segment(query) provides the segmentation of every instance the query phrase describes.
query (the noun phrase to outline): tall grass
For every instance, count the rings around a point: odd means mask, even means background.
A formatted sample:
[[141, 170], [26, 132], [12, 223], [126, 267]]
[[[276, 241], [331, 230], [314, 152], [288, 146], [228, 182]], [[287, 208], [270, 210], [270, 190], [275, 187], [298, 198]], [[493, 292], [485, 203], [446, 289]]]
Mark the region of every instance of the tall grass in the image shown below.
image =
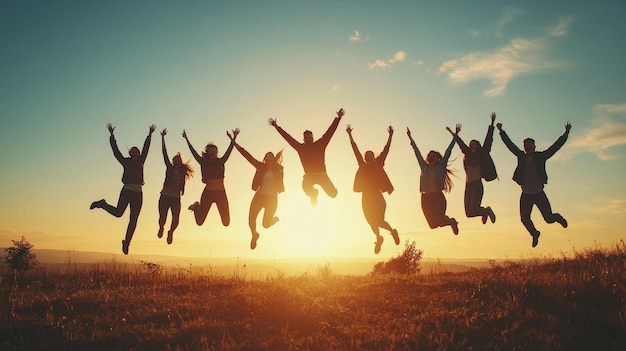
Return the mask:
[[84, 266], [69, 263], [54, 269], [48, 268], [20, 276], [4, 273], [0, 277], [0, 349], [7, 350], [390, 350], [593, 350], [621, 350], [626, 348], [626, 245], [621, 242], [610, 249], [586, 250], [570, 257], [512, 263], [455, 274], [442, 272], [416, 275], [385, 275], [345, 276], [333, 274], [330, 265], [319, 267], [317, 271], [295, 276], [276, 274], [252, 279], [246, 276], [244, 267], [229, 276], [216, 275], [207, 267], [186, 267], [151, 269], [146, 264], [134, 265], [121, 264], [114, 261]]

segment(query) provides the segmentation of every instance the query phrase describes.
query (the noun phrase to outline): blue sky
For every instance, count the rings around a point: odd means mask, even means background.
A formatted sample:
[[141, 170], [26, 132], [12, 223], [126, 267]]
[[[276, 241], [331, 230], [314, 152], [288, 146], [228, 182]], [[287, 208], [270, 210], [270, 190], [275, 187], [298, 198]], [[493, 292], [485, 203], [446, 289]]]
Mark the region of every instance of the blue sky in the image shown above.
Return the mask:
[[[566, 254], [595, 245], [608, 245], [624, 238], [623, 217], [626, 210], [626, 191], [623, 180], [626, 133], [626, 96], [623, 3], [618, 1], [388, 1], [188, 1], [183, 3], [162, 1], [4, 1], [0, 6], [0, 114], [4, 128], [0, 129], [1, 161], [0, 247], [23, 235], [38, 248], [89, 250], [119, 253], [128, 214], [119, 220], [100, 211], [88, 211], [90, 202], [102, 198], [115, 203], [121, 186], [121, 168], [111, 153], [105, 124], [112, 122], [121, 149], [141, 144], [151, 123], [168, 130], [168, 150], [192, 159], [180, 133], [185, 128], [196, 149], [214, 141], [223, 153], [229, 143], [224, 131], [237, 127], [243, 130], [238, 141], [259, 159], [267, 151], [285, 150], [286, 192], [279, 197], [279, 224], [262, 232], [257, 250], [248, 249], [247, 209], [253, 192], [248, 188], [255, 170], [235, 151], [228, 161], [225, 180], [231, 208], [232, 225], [223, 228], [214, 208], [202, 227], [196, 226], [189, 212], [183, 211], [173, 246], [156, 238], [158, 197], [165, 171], [160, 151], [160, 137], [155, 133], [145, 170], [144, 204], [130, 252], [197, 256], [278, 257], [314, 255], [373, 257], [373, 236], [361, 213], [359, 195], [351, 191], [356, 165], [344, 129], [349, 122], [361, 150], [381, 151], [389, 124], [396, 129], [386, 168], [397, 191], [387, 197], [387, 218], [405, 240], [415, 241], [427, 256], [492, 258]], [[404, 132], [408, 126], [421, 150], [444, 150], [450, 139], [444, 127], [463, 123], [462, 138], [483, 140], [492, 110], [517, 145], [526, 137], [534, 137], [539, 149], [549, 146], [562, 132], [567, 120], [574, 125], [568, 142], [548, 164], [549, 182], [545, 189], [555, 211], [563, 213], [570, 223], [568, 230], [544, 223], [536, 210], [533, 218], [542, 233], [540, 245], [534, 250], [518, 216], [519, 187], [510, 179], [516, 162], [496, 135], [492, 152], [501, 180], [485, 184], [485, 205], [491, 205], [498, 216], [496, 224], [483, 226], [478, 219], [465, 218], [462, 205], [464, 178], [460, 149], [454, 148], [455, 187], [448, 197], [448, 213], [461, 221], [458, 238], [445, 229], [429, 230], [420, 210], [418, 184], [419, 168]], [[298, 140], [306, 128], [321, 136], [340, 107], [346, 108], [346, 116], [328, 147], [327, 168], [340, 193], [336, 199], [321, 198], [319, 206], [311, 209], [300, 188], [302, 170], [296, 154], [265, 121], [272, 116]], [[183, 207], [197, 200], [202, 190], [197, 163], [198, 175], [189, 181]], [[401, 250], [388, 238], [379, 257], [390, 257]]]

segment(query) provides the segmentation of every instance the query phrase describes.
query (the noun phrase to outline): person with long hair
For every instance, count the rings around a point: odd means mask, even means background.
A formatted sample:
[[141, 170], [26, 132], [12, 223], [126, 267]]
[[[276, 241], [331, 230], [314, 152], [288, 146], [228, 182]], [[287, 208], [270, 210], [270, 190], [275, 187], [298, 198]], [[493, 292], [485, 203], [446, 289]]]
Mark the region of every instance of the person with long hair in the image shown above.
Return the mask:
[[396, 245], [399, 245], [400, 241], [398, 231], [392, 227], [385, 219], [386, 203], [382, 193], [386, 192], [390, 195], [394, 190], [393, 186], [384, 168], [385, 161], [389, 152], [394, 130], [392, 126], [388, 126], [388, 139], [381, 153], [376, 157], [373, 152], [369, 150], [362, 154], [353, 138], [352, 133], [353, 129], [349, 124], [346, 129], [355, 156], [359, 167], [356, 173], [353, 186], [353, 191], [362, 193], [362, 210], [367, 221], [376, 237], [374, 252], [378, 255], [384, 240], [380, 232], [380, 228], [388, 230], [392, 236]]
[[189, 162], [183, 163], [180, 151], [170, 160], [166, 149], [165, 136], [167, 133], [167, 129], [163, 129], [161, 133], [162, 150], [164, 161], [166, 168], [165, 179], [158, 204], [159, 216], [159, 229], [157, 234], [158, 238], [162, 238], [167, 217], [169, 210], [172, 214], [172, 220], [167, 235], [167, 243], [171, 244], [173, 240], [173, 233], [178, 226], [181, 208], [181, 197], [185, 191], [185, 182], [194, 175], [194, 171]]
[[282, 149], [275, 154], [271, 152], [266, 152], [262, 161], [257, 160], [246, 150], [237, 143], [235, 143], [235, 147], [241, 154], [256, 170], [251, 187], [255, 192], [250, 204], [248, 222], [252, 237], [249, 245], [253, 251], [256, 247], [260, 235], [257, 230], [257, 218], [261, 210], [264, 210], [262, 224], [263, 228], [269, 228], [280, 220], [276, 215], [278, 203], [278, 194], [284, 191], [284, 184], [283, 180], [284, 176], [282, 162]]
[[325, 150], [345, 113], [344, 109], [342, 108], [336, 112], [337, 116], [322, 137], [314, 141], [313, 134], [310, 130], [303, 131], [303, 144], [297, 141], [281, 127], [277, 123], [276, 119], [272, 118], [268, 120], [269, 124], [274, 127], [277, 131], [297, 152], [304, 170], [304, 174], [302, 184], [302, 188], [305, 193], [310, 199], [311, 205], [316, 206], [319, 191], [313, 185], [319, 185], [329, 197], [334, 198], [338, 195], [338, 191], [328, 176], [325, 163]]
[[490, 181], [497, 178], [497, 174], [494, 162], [490, 155], [493, 140], [494, 124], [497, 113], [493, 112], [489, 115], [491, 120], [485, 139], [482, 146], [478, 140], [471, 140], [468, 146], [458, 135], [462, 128], [461, 124], [457, 124], [454, 133], [449, 127], [445, 127], [452, 135], [464, 155], [463, 164], [466, 175], [466, 185], [464, 195], [464, 207], [467, 218], [482, 216], [482, 224], [486, 224], [488, 217], [492, 224], [497, 220], [495, 214], [490, 206], [483, 207], [482, 202], [484, 191], [482, 180]]
[[228, 226], [230, 223], [230, 216], [228, 200], [224, 185], [225, 168], [225, 164], [231, 153], [235, 143], [235, 139], [240, 130], [234, 129], [232, 137], [228, 132], [227, 134], [230, 139], [230, 143], [226, 151], [222, 157], [218, 157], [218, 147], [211, 142], [206, 145], [202, 155], [198, 154], [190, 142], [184, 129], [182, 135], [186, 141], [189, 148], [192, 154], [201, 167], [202, 181], [205, 185], [200, 201], [196, 201], [187, 208], [193, 212], [197, 225], [201, 226], [204, 222], [213, 203], [217, 206], [223, 226]]
[[455, 139], [452, 139], [443, 156], [438, 151], [430, 150], [425, 160], [411, 135], [411, 131], [407, 127], [407, 134], [421, 169], [420, 178], [421, 206], [425, 217], [431, 229], [439, 227], [451, 226], [454, 234], [458, 236], [458, 223], [455, 218], [446, 216], [447, 202], [443, 192], [450, 192], [453, 186], [450, 176], [453, 172], [448, 166], [448, 161], [455, 143]]
[[497, 127], [500, 133], [501, 139], [507, 147], [517, 158], [517, 166], [513, 175], [513, 180], [521, 187], [522, 191], [519, 202], [520, 214], [521, 221], [529, 233], [532, 237], [532, 247], [537, 247], [540, 233], [536, 228], [531, 218], [532, 208], [537, 206], [546, 222], [550, 224], [556, 222], [560, 224], [563, 228], [568, 228], [568, 221], [560, 213], [553, 213], [550, 203], [544, 190], [544, 186], [547, 182], [548, 178], [546, 170], [546, 163], [566, 142], [572, 125], [568, 122], [564, 125], [565, 131], [549, 148], [544, 151], [536, 151], [535, 140], [531, 138], [527, 138], [523, 140], [523, 145], [524, 151], [520, 150], [511, 140], [502, 128], [502, 123], [497, 123]]
[[156, 130], [156, 126], [153, 124], [149, 126], [149, 133], [144, 142], [141, 152], [138, 147], [134, 146], [129, 149], [129, 157], [124, 157], [119, 150], [114, 133], [115, 128], [109, 122], [106, 126], [110, 134], [109, 140], [114, 156], [123, 167], [123, 173], [122, 180], [123, 184], [116, 207], [109, 204], [103, 199], [95, 201], [91, 204], [90, 209], [99, 208], [103, 209], [112, 215], [119, 218], [123, 215], [129, 205], [130, 207], [130, 217], [126, 232], [125, 238], [122, 242], [122, 251], [126, 256], [129, 251], [129, 246], [136, 228], [143, 201], [142, 187], [144, 184], [144, 172], [143, 168], [150, 146], [152, 133]]

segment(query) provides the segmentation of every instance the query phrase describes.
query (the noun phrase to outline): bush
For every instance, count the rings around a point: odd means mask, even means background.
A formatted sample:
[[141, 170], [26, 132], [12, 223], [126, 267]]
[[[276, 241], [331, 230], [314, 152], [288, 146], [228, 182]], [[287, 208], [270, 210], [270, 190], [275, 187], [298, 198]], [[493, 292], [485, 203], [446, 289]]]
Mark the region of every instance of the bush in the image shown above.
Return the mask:
[[422, 258], [423, 252], [421, 249], [416, 249], [414, 241], [409, 244], [408, 239], [405, 243], [405, 248], [403, 253], [393, 258], [386, 262], [380, 262], [376, 263], [371, 274], [391, 274], [414, 275], [419, 274], [420, 270], [420, 262]]
[[21, 272], [27, 271], [33, 269], [38, 263], [38, 261], [35, 253], [32, 252], [33, 245], [26, 241], [23, 235], [20, 241], [11, 240], [13, 241], [13, 246], [5, 249], [6, 255], [4, 258], [5, 263], [12, 269], [16, 271]]

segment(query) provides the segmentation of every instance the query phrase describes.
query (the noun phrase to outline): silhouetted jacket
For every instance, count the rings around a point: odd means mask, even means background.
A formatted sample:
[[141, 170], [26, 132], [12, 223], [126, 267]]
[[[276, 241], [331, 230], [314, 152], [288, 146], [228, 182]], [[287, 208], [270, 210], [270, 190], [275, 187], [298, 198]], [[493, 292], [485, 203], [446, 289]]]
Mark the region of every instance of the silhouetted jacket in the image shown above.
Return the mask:
[[192, 154], [196, 160], [201, 166], [202, 180], [203, 183], [207, 183], [208, 179], [223, 179], [225, 172], [225, 163], [228, 159], [231, 153], [234, 146], [234, 142], [232, 140], [223, 156], [212, 160], [205, 156], [204, 157], [198, 154], [191, 144], [187, 142], [188, 145]]
[[256, 168], [256, 171], [253, 179], [251, 188], [255, 191], [258, 191], [265, 176], [266, 172], [272, 171], [274, 175], [275, 188], [279, 193], [284, 192], [283, 171], [283, 166], [277, 163], [271, 164], [267, 164], [263, 162], [257, 160], [248, 152], [242, 147], [237, 144], [235, 145], [242, 155], [251, 164]]
[[145, 140], [140, 156], [135, 160], [129, 157], [124, 157], [121, 153], [117, 145], [114, 135], [111, 135], [109, 139], [114, 156], [123, 167], [123, 173], [122, 180], [123, 184], [133, 184], [144, 185], [144, 176], [143, 167], [149, 150], [151, 139], [151, 135], [148, 135]]
[[444, 184], [448, 161], [455, 143], [455, 139], [452, 139], [441, 160], [434, 166], [429, 166], [421, 154], [417, 146], [413, 140], [411, 140], [411, 145], [417, 158], [421, 170], [420, 177], [420, 192], [425, 193], [429, 191], [430, 187], [430, 176], [431, 172], [435, 172], [437, 181], [436, 188], [440, 191], [444, 191]]
[[312, 143], [301, 143], [297, 141], [281, 127], [276, 127], [277, 130], [282, 137], [298, 152], [305, 174], [312, 173], [326, 173], [325, 158], [325, 150], [330, 140], [337, 128], [341, 118], [336, 117], [322, 137]]
[[390, 142], [387, 143], [379, 156], [375, 158], [375, 161], [371, 163], [366, 163], [355, 142], [351, 141], [351, 145], [359, 166], [355, 176], [353, 187], [353, 191], [366, 193], [377, 192], [383, 192], [392, 193], [394, 189], [386, 172], [383, 167], [390, 148]]
[[[533, 154], [532, 159], [539, 174], [540, 178], [543, 182], [543, 184], [547, 184], [548, 177], [546, 170], [546, 161], [551, 157], [564, 145], [567, 140], [569, 132], [566, 131], [563, 135], [558, 138], [549, 148], [544, 151], [535, 151]], [[504, 130], [500, 130], [500, 135], [502, 140], [507, 147], [517, 158], [517, 165], [512, 179], [521, 186], [523, 182], [524, 167], [529, 156], [522, 150], [517, 147], [510, 139]]]
[[481, 148], [479, 149], [477, 153], [473, 153], [471, 150], [457, 134], [453, 135], [454, 139], [465, 156], [463, 162], [464, 167], [466, 170], [469, 165], [480, 165], [481, 177], [488, 181], [494, 180], [498, 177], [495, 165], [490, 153], [493, 141], [494, 126], [489, 125], [487, 134]]
[[162, 143], [162, 151], [166, 168], [166, 173], [165, 180], [163, 185], [164, 189], [169, 188], [179, 192], [180, 195], [184, 194], [185, 186], [185, 181], [186, 169], [183, 167], [175, 167], [170, 160], [168, 156], [166, 147], [165, 143]]

